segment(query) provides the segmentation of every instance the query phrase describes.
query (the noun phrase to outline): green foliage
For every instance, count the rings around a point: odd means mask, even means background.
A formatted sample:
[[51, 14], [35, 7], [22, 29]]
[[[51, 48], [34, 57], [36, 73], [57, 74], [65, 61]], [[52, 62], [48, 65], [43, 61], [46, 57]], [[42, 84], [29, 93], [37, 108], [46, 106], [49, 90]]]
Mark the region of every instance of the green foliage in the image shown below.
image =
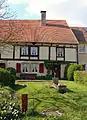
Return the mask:
[[8, 70], [1, 68], [0, 69], [0, 83], [3, 85], [10, 85], [10, 83], [11, 77], [9, 72], [8, 71]]
[[[53, 116], [42, 116], [41, 113], [45, 111], [56, 111], [58, 110], [61, 114], [62, 112], [62, 116], [57, 116], [56, 119], [59, 120], [87, 120], [87, 114], [86, 116], [87, 106], [87, 87], [83, 85], [72, 81], [68, 81], [64, 80], [63, 82], [61, 79], [60, 84], [66, 84], [67, 88], [66, 93], [64, 94], [59, 93], [55, 88], [50, 88], [51, 84], [52, 86], [52, 81], [38, 82], [17, 82], [20, 84], [24, 84], [28, 87], [20, 89], [17, 92], [16, 90], [16, 95], [20, 96], [19, 97], [18, 102], [20, 101], [21, 104], [21, 94], [26, 93], [27, 93], [29, 97], [29, 102], [27, 114], [28, 113], [24, 118], [20, 119], [23, 120], [55, 120]], [[38, 112], [39, 114], [35, 116], [31, 115], [30, 117], [29, 113], [31, 109], [32, 111], [32, 108], [35, 108], [34, 110]], [[33, 106], [33, 99], [31, 98], [34, 98], [34, 107]]]
[[15, 68], [10, 67], [6, 69], [9, 71], [7, 72], [9, 72], [11, 77], [10, 84], [11, 86], [15, 84], [16, 76], [16, 72]]
[[13, 75], [11, 75], [11, 79], [10, 82], [11, 84], [9, 85], [13, 86], [15, 83], [16, 77]]
[[46, 75], [45, 80], [52, 80], [52, 75]]
[[87, 71], [75, 71], [74, 74], [74, 81], [85, 84], [86, 82], [87, 84]]
[[70, 65], [71, 64], [67, 64], [65, 67], [64, 74], [64, 79], [68, 80], [67, 79], [67, 72], [68, 68]]
[[15, 104], [16, 103], [13, 103], [9, 102], [11, 103], [7, 102], [2, 102], [0, 105], [0, 119], [3, 120], [15, 120], [13, 119], [17, 120], [20, 112], [19, 109]]
[[17, 78], [6, 69], [0, 68], [0, 84], [3, 85], [8, 86], [6, 85], [13, 86], [15, 83], [15, 79]]
[[52, 80], [52, 75], [48, 75], [44, 76], [37, 76], [37, 79], [40, 80]]
[[15, 68], [9, 67], [7, 69], [9, 72], [11, 74], [15, 76], [16, 76], [16, 72]]
[[45, 76], [37, 76], [37, 80], [45, 80]]
[[74, 79], [74, 71], [78, 71], [76, 70], [82, 71], [83, 70], [83, 66], [80, 64], [71, 64], [68, 68], [67, 72], [67, 76], [68, 80], [73, 81]]
[[18, 118], [22, 116], [22, 113], [20, 107], [17, 103], [18, 102], [14, 102], [11, 96], [10, 92], [13, 92], [11, 91], [13, 90], [9, 91], [11, 89], [7, 88], [9, 90], [4, 89], [6, 88], [1, 88], [3, 89], [0, 89], [0, 98], [1, 96], [0, 103], [0, 120], [18, 120]]

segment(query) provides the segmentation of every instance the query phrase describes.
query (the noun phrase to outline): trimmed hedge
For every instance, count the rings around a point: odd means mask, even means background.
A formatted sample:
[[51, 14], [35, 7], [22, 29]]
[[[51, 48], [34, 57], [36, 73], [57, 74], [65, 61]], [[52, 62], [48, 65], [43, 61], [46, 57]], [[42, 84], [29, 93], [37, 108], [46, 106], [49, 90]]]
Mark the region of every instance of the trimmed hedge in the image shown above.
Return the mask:
[[52, 80], [52, 75], [47, 75], [45, 76], [37, 76], [37, 80]]
[[74, 81], [74, 71], [78, 71], [76, 70], [82, 71], [83, 70], [83, 66], [80, 64], [71, 64], [68, 68], [67, 73], [67, 77], [69, 81]]
[[75, 71], [74, 74], [74, 81], [84, 84], [87, 83], [87, 71]]

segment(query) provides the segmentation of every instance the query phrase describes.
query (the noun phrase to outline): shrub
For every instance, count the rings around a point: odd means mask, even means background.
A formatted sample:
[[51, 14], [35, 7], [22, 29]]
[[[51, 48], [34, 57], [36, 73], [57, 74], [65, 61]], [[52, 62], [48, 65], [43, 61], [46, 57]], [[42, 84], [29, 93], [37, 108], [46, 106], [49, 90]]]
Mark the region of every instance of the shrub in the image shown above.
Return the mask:
[[15, 84], [15, 79], [17, 78], [6, 69], [0, 68], [0, 84], [3, 85], [7, 86], [7, 85], [11, 86]]
[[44, 76], [37, 76], [37, 79], [40, 80], [52, 80], [52, 75], [48, 75]]
[[16, 76], [16, 72], [15, 68], [10, 67], [6, 69], [9, 71], [10, 75], [11, 74], [15, 76]]
[[0, 83], [3, 85], [9, 85], [10, 83], [11, 77], [8, 71], [8, 70], [1, 68], [0, 69]]
[[[1, 101], [0, 101], [0, 120], [18, 120], [19, 119], [20, 120], [22, 118], [23, 115], [22, 115], [22, 112], [20, 106], [18, 105], [17, 101], [15, 102], [12, 100], [11, 95], [8, 92], [5, 91], [5, 92], [3, 91], [3, 93], [0, 94], [1, 97], [2, 97]], [[20, 118], [20, 119], [19, 118]]]
[[52, 75], [46, 75], [45, 78], [45, 80], [52, 80]]
[[67, 72], [67, 76], [68, 80], [69, 80], [73, 81], [74, 79], [74, 71], [78, 70], [81, 71], [83, 70], [83, 66], [80, 64], [71, 64], [68, 68]]
[[87, 84], [87, 71], [75, 71], [74, 74], [74, 81], [85, 84], [86, 82]]
[[10, 84], [10, 85], [14, 85], [15, 84], [16, 76], [16, 72], [15, 68], [10, 67], [6, 69], [9, 71], [7, 72], [9, 72], [11, 77]]
[[45, 76], [37, 76], [37, 79], [40, 80], [45, 80]]
[[68, 79], [67, 76], [67, 72], [68, 68], [70, 65], [71, 64], [67, 64], [65, 67], [64, 74], [64, 79]]

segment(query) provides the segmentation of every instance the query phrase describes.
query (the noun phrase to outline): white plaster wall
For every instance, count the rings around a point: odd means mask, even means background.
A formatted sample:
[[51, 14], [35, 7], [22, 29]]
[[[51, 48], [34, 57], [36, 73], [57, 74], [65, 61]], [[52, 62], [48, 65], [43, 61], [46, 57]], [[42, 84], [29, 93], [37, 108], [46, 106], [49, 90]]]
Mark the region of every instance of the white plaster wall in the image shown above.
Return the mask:
[[87, 72], [87, 64], [85, 64], [85, 69]]
[[16, 69], [16, 63], [22, 63], [19, 61], [7, 61], [7, 68], [10, 67], [12, 67]]
[[72, 48], [65, 48], [65, 61], [72, 61], [76, 62], [77, 57], [76, 56], [76, 49]]
[[2, 47], [0, 47], [1, 51], [1, 58], [13, 58], [13, 46], [11, 45], [5, 45]]
[[85, 45], [85, 53], [87, 53], [87, 45]]
[[[30, 64], [34, 63], [38, 64], [38, 69], [37, 76], [39, 76], [44, 75], [42, 76], [46, 75], [47, 71], [44, 65], [44, 73], [39, 73], [39, 63], [45, 63], [42, 61], [4, 61], [5, 64], [6, 62], [6, 68], [11, 67], [12, 67], [16, 69], [16, 63], [21, 63], [19, 64], [26, 63]], [[2, 60], [1, 62], [3, 62]]]
[[79, 63], [82, 64], [87, 64], [87, 53], [79, 53], [78, 55]]
[[[37, 60], [39, 58], [37, 57], [30, 57], [30, 59]], [[28, 59], [29, 59], [29, 58], [28, 57]]]
[[50, 54], [50, 60], [56, 60], [56, 47], [51, 47]]
[[47, 59], [48, 61], [49, 56], [48, 58], [49, 54], [49, 47], [40, 47], [39, 50], [39, 59], [43, 59], [41, 60]]
[[20, 46], [15, 46], [15, 58], [18, 59], [20, 58]]
[[66, 64], [61, 64], [61, 78], [64, 78], [64, 72]]
[[29, 59], [29, 57], [21, 57], [21, 59]]
[[63, 58], [57, 58], [57, 60], [62, 61], [65, 59]]

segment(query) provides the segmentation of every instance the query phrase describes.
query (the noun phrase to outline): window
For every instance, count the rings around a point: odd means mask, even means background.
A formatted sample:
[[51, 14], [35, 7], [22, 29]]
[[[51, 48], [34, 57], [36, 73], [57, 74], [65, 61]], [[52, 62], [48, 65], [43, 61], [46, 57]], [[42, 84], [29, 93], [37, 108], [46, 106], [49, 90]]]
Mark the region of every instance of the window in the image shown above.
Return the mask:
[[38, 57], [38, 53], [39, 55], [38, 50], [39, 48], [36, 46], [32, 47], [34, 46], [30, 47], [32, 46], [22, 46], [21, 49], [20, 55], [23, 56], [29, 56], [34, 57]]
[[28, 55], [28, 47], [24, 46], [22, 46], [21, 49], [21, 55], [25, 56]]
[[31, 47], [30, 54], [32, 56], [37, 56], [38, 54], [38, 47]]
[[83, 46], [79, 46], [79, 52], [85, 52], [85, 45], [81, 45]]
[[64, 48], [59, 48], [61, 47], [58, 48], [57, 46], [57, 57], [64, 57]]
[[29, 72], [29, 68], [28, 64], [24, 63], [23, 62], [21, 69], [21, 71], [25, 73], [28, 72]]
[[31, 64], [31, 72], [38, 72], [38, 64]]

